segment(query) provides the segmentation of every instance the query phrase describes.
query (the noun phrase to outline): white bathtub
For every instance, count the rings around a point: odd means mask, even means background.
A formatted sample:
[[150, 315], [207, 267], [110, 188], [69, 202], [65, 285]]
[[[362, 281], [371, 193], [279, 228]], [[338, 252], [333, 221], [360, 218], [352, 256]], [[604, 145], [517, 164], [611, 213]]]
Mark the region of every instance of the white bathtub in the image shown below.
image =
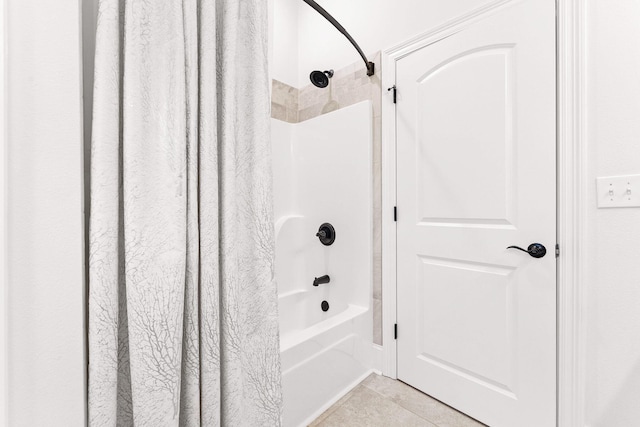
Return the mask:
[[[272, 121], [276, 226], [276, 276], [278, 283], [283, 392], [284, 398], [284, 426], [291, 427], [306, 425], [356, 385], [372, 371], [372, 249], [371, 105], [366, 101], [296, 125]], [[326, 222], [332, 223], [336, 231], [335, 244], [323, 246], [316, 236], [319, 226]], [[313, 287], [313, 279], [326, 274], [331, 277], [330, 283]], [[329, 309], [325, 312], [320, 308], [323, 301], [328, 301]]]
[[[322, 312], [320, 305], [322, 300], [310, 290], [280, 296], [281, 328], [281, 341], [282, 375], [284, 398], [284, 426], [303, 426], [309, 423], [365, 378], [371, 371], [371, 343], [370, 339], [371, 319], [371, 310], [366, 307], [354, 305], [345, 305], [331, 306], [328, 312]], [[304, 321], [297, 323], [298, 318], [290, 319], [294, 316], [300, 316]]]
[[369, 308], [360, 306], [337, 302], [330, 305], [329, 310], [325, 312], [321, 309], [321, 304], [325, 299], [319, 289], [317, 292], [309, 291], [297, 291], [279, 296], [280, 324], [280, 332], [281, 352], [286, 351], [325, 332], [367, 312]]

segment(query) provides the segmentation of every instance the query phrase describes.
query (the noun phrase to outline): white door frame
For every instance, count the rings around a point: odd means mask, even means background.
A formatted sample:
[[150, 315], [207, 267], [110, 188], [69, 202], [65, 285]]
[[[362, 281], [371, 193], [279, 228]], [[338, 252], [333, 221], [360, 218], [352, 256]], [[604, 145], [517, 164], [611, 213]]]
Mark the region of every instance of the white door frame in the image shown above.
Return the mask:
[[[557, 8], [557, 207], [557, 243], [561, 246], [557, 266], [557, 332], [558, 346], [557, 365], [558, 389], [557, 424], [561, 427], [583, 427], [585, 423], [585, 334], [586, 312], [585, 291], [581, 285], [584, 280], [586, 261], [586, 249], [583, 243], [586, 227], [586, 149], [585, 145], [586, 119], [585, 2], [581, 0], [556, 0]], [[392, 378], [397, 378], [397, 346], [394, 337], [394, 325], [396, 321], [396, 224], [394, 220], [394, 207], [396, 203], [396, 115], [392, 96], [382, 96], [382, 235], [383, 327], [383, 374]], [[486, 14], [494, 12], [517, 0], [496, 0], [481, 7], [387, 50], [382, 53], [382, 88], [395, 86], [397, 61], [415, 51], [451, 35], [479, 20]], [[398, 97], [403, 96], [399, 87]]]
[[5, 11], [7, 2], [3, 0], [0, 6], [0, 95], [1, 100], [0, 109], [0, 137], [2, 145], [0, 149], [0, 196], [2, 207], [0, 214], [0, 313], [0, 425], [8, 425], [8, 377], [7, 354], [8, 350], [7, 341], [7, 312], [8, 288], [9, 284], [6, 259], [7, 255], [7, 149], [8, 142], [7, 137], [6, 121], [7, 107], [6, 76], [7, 58], [6, 15]]

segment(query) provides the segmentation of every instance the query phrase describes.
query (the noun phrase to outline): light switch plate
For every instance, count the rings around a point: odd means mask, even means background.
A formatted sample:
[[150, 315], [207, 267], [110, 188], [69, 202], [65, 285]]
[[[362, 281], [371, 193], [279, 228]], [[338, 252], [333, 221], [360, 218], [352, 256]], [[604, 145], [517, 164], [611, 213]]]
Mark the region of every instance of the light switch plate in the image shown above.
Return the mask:
[[599, 208], [632, 207], [640, 207], [640, 175], [628, 175], [624, 176], [601, 177], [597, 178], [597, 201]]

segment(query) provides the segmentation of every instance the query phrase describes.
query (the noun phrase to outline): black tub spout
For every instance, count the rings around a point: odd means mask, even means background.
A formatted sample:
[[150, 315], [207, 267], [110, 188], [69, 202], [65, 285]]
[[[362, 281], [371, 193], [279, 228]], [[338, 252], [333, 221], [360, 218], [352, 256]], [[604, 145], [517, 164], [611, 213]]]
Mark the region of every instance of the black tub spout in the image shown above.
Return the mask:
[[330, 282], [330, 277], [327, 275], [323, 275], [325, 276], [317, 277], [315, 278], [313, 282], [313, 286], [317, 286], [316, 287], [321, 284], [326, 284]]

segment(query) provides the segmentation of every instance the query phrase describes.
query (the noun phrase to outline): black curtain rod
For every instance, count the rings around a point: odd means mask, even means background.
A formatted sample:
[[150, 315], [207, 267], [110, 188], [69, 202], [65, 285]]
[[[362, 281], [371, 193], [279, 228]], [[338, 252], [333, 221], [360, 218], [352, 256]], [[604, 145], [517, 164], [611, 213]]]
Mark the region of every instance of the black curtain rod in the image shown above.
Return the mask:
[[367, 71], [367, 76], [372, 76], [374, 73], [375, 66], [373, 62], [368, 61], [367, 57], [359, 46], [356, 42], [341, 24], [331, 15], [323, 8], [319, 5], [313, 0], [302, 0], [310, 6], [320, 14], [326, 19], [341, 33], [346, 37], [358, 52], [362, 58], [365, 63]]

